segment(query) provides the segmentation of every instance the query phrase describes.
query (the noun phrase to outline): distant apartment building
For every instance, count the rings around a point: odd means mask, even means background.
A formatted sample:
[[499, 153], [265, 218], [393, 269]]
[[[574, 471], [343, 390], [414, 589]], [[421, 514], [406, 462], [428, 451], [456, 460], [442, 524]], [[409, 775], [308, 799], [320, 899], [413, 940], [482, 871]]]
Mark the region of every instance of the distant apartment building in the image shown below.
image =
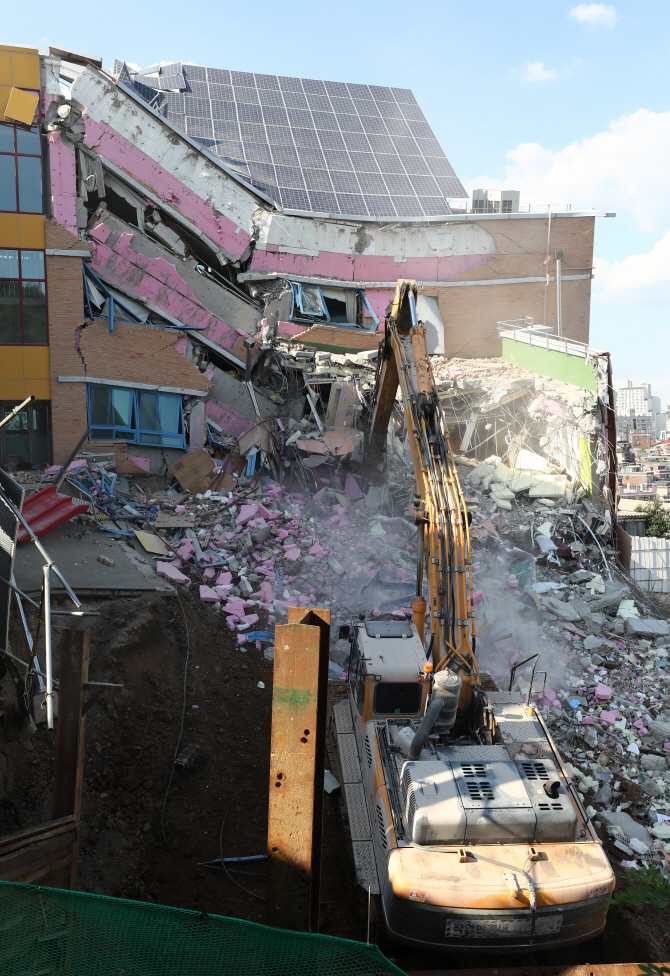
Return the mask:
[[634, 450], [649, 448], [652, 442], [652, 432], [635, 429], [630, 432], [630, 440], [631, 448]]
[[651, 385], [647, 383], [635, 384], [630, 380], [626, 378], [618, 389], [616, 398], [617, 428], [618, 432], [628, 437], [632, 431], [639, 431], [650, 434], [654, 437], [658, 436], [658, 427], [657, 418], [660, 414], [663, 418], [661, 422], [665, 430], [665, 417], [661, 413], [661, 399], [651, 394]]

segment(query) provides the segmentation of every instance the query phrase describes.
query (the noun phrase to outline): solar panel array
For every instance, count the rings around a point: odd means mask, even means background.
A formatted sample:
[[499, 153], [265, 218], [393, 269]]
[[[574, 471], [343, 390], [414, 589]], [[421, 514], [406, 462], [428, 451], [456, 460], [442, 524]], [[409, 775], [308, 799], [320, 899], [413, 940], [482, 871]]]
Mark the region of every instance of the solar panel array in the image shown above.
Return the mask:
[[114, 67], [120, 83], [129, 84], [166, 119], [216, 155], [241, 178], [286, 209], [383, 218], [417, 218], [450, 214], [447, 199], [467, 196], [410, 89], [404, 89], [257, 74], [178, 63], [155, 65], [134, 74], [119, 60]]

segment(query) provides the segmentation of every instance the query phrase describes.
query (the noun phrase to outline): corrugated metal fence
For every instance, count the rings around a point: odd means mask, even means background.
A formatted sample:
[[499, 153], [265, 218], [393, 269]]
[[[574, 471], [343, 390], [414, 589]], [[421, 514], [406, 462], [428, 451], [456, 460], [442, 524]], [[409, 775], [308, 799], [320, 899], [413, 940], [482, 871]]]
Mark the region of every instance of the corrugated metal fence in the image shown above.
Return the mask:
[[642, 590], [658, 594], [670, 593], [670, 538], [661, 538], [632, 537], [630, 574]]

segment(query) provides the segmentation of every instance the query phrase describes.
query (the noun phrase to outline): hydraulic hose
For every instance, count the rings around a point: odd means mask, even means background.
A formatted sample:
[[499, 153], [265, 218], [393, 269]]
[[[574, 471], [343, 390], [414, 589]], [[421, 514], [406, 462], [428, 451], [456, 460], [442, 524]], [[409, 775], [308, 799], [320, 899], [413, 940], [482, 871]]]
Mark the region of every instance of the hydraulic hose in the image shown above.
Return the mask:
[[415, 761], [420, 759], [421, 751], [428, 735], [430, 734], [441, 711], [444, 704], [444, 700], [440, 698], [434, 698], [430, 704], [412, 740], [408, 754], [408, 759]]

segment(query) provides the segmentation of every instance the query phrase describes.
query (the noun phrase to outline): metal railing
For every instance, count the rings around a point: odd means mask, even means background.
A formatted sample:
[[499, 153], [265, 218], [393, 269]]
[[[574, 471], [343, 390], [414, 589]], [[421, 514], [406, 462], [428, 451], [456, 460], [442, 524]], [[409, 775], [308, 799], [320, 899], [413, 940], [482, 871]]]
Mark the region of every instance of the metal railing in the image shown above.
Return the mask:
[[589, 345], [569, 338], [552, 335], [553, 327], [534, 322], [533, 318], [527, 315], [522, 318], [513, 320], [497, 322], [498, 335], [502, 338], [507, 338], [530, 345], [582, 358], [588, 363], [590, 355], [598, 354], [599, 350], [592, 349]]
[[514, 210], [503, 209], [502, 205], [497, 206], [493, 204], [477, 206], [467, 205], [463, 207], [458, 207], [455, 201], [450, 201], [450, 209], [453, 214], [480, 214], [482, 215], [493, 214], [526, 213], [563, 213], [572, 211], [572, 204], [562, 204], [556, 205], [552, 204], [532, 205], [534, 204], [519, 205], [518, 209]]

